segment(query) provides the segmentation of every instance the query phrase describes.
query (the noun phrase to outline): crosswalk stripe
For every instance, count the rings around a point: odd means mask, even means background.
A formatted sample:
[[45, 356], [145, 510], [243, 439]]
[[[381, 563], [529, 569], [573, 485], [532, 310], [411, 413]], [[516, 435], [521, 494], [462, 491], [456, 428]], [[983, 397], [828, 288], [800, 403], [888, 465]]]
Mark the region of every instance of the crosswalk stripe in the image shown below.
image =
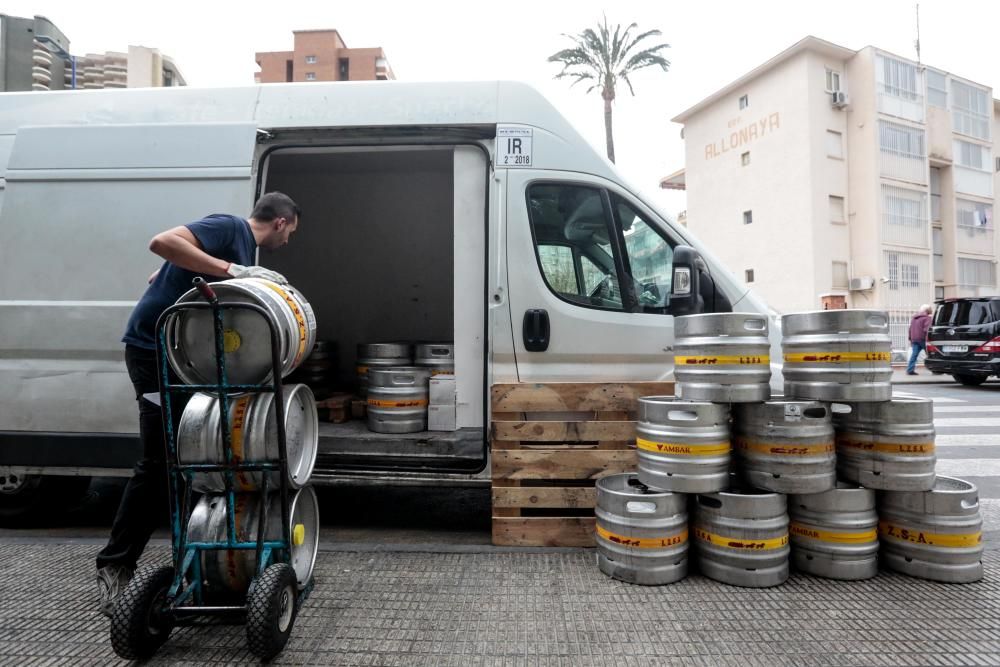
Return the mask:
[[935, 470], [938, 475], [960, 477], [968, 476], [973, 477], [1000, 477], [1000, 459], [979, 458], [981, 459], [939, 459], [936, 463]]
[[935, 407], [934, 410], [935, 414], [940, 413], [984, 413], [995, 412], [1000, 415], [1000, 405], [996, 406], [974, 406], [970, 405], [964, 406], [949, 405], [949, 406]]
[[937, 447], [959, 447], [982, 446], [991, 446], [1000, 447], [1000, 433], [996, 434], [936, 434], [935, 443]]
[[971, 444], [963, 445], [958, 447], [940, 443], [936, 443], [936, 454], [938, 459], [947, 458], [955, 458], [956, 450], [959, 449], [964, 450], [962, 453], [974, 454], [976, 456], [966, 456], [962, 458], [972, 458], [987, 459], [1000, 458], [1000, 442], [992, 444]]
[[994, 418], [986, 418], [982, 417], [970, 418], [949, 418], [934, 419], [935, 426], [944, 428], [953, 427], [1000, 427], [1000, 417]]
[[[967, 401], [960, 399], [948, 397], [933, 397], [932, 399], [935, 404], [940, 403], [966, 403]], [[912, 394], [907, 395], [914, 398], [919, 396]]]

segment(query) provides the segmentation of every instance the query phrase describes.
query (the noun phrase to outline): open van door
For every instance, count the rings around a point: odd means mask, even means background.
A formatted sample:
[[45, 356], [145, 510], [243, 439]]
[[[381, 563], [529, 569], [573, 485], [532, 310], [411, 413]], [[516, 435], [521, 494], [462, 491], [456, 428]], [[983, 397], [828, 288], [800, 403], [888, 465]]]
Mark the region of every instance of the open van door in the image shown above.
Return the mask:
[[673, 249], [677, 244], [654, 214], [617, 185], [601, 178], [579, 173], [518, 169], [508, 169], [507, 226], [508, 281], [517, 370], [521, 382], [615, 379], [654, 380], [668, 378], [673, 372], [673, 318], [670, 312]]
[[250, 123], [156, 124], [22, 127], [16, 134], [6, 174], [6, 189], [0, 212], [0, 391], [0, 465], [79, 467], [131, 467], [135, 458], [137, 425], [132, 387], [125, 371], [121, 338], [130, 312], [161, 260], [148, 251], [148, 242], [154, 234], [214, 212], [248, 213], [253, 197], [252, 169], [256, 127]]

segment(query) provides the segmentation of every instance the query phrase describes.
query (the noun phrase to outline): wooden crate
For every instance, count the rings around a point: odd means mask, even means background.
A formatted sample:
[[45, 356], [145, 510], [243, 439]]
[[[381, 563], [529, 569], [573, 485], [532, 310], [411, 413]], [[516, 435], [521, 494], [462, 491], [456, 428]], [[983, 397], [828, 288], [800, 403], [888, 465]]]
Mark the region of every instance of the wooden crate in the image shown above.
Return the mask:
[[594, 510], [596, 499], [595, 481], [605, 475], [634, 471], [637, 465], [635, 450], [635, 414], [639, 397], [654, 395], [674, 395], [673, 382], [634, 382], [630, 383], [592, 383], [498, 384], [491, 388], [493, 421], [491, 427], [492, 495], [492, 541], [496, 545], [539, 546], [594, 546]]

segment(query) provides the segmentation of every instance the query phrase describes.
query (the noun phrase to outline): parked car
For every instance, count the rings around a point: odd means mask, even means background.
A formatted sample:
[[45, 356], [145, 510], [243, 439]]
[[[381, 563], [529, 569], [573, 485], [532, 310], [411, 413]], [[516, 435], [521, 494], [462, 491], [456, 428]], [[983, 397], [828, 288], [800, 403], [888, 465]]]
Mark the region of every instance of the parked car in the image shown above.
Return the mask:
[[973, 386], [981, 384], [991, 376], [1000, 376], [1000, 296], [989, 297], [945, 299], [937, 302], [933, 322], [928, 334], [926, 368], [932, 372], [950, 374], [961, 384]]

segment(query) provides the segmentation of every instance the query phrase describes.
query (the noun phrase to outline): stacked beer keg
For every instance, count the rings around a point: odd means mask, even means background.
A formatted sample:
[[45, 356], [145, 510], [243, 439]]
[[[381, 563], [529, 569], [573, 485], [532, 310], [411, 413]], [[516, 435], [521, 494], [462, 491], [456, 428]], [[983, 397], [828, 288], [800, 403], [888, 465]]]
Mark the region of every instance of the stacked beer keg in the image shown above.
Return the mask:
[[454, 377], [454, 343], [380, 343], [359, 345], [357, 370], [360, 392], [367, 398], [367, 423], [369, 430], [378, 433], [399, 434], [425, 431], [428, 427], [428, 407], [430, 403], [430, 383], [432, 378], [438, 376]]
[[831, 579], [858, 580], [874, 577], [880, 565], [904, 574], [949, 583], [973, 582], [982, 578], [981, 518], [975, 484], [935, 475], [933, 408], [931, 399], [892, 397], [888, 316], [880, 310], [835, 310], [791, 314], [782, 317], [784, 396], [771, 398], [768, 321], [759, 314], [729, 313], [685, 316], [675, 319], [675, 397], [640, 398], [637, 427], [638, 473], [605, 477], [597, 483], [597, 538], [599, 568], [609, 576], [636, 584], [667, 584], [683, 578], [688, 571], [689, 535], [701, 574], [728, 584], [753, 587], [778, 586], [788, 578], [790, 563], [802, 572]]
[[[319, 541], [319, 516], [317, 498], [309, 483], [318, 450], [318, 417], [313, 391], [305, 384], [282, 385], [287, 464], [286, 484], [290, 492], [291, 561], [300, 590], [311, 580]], [[256, 542], [261, 508], [260, 491], [266, 478], [268, 488], [265, 531], [267, 540], [282, 540], [281, 472], [195, 472], [187, 479], [193, 490], [202, 493], [187, 523], [188, 542], [226, 542], [228, 537], [227, 480], [235, 492], [233, 524], [237, 542]], [[293, 373], [314, 347], [316, 324], [309, 302], [292, 286], [252, 278], [222, 281], [211, 285], [221, 301], [252, 303], [268, 311], [278, 328], [282, 379]], [[233, 461], [280, 461], [275, 393], [234, 393], [227, 397], [227, 415]], [[273, 374], [269, 328], [259, 315], [247, 310], [227, 310], [223, 312], [224, 346], [228, 381], [233, 384], [270, 384]], [[215, 384], [217, 380], [213, 316], [210, 310], [180, 311], [166, 327], [168, 360], [182, 382], [190, 384]], [[178, 456], [181, 464], [225, 463], [219, 397], [213, 394], [196, 392], [185, 407], [177, 431]], [[216, 598], [244, 596], [255, 573], [254, 550], [203, 550], [202, 565], [206, 593]], [[192, 290], [180, 298], [180, 302], [201, 300], [197, 290]]]

